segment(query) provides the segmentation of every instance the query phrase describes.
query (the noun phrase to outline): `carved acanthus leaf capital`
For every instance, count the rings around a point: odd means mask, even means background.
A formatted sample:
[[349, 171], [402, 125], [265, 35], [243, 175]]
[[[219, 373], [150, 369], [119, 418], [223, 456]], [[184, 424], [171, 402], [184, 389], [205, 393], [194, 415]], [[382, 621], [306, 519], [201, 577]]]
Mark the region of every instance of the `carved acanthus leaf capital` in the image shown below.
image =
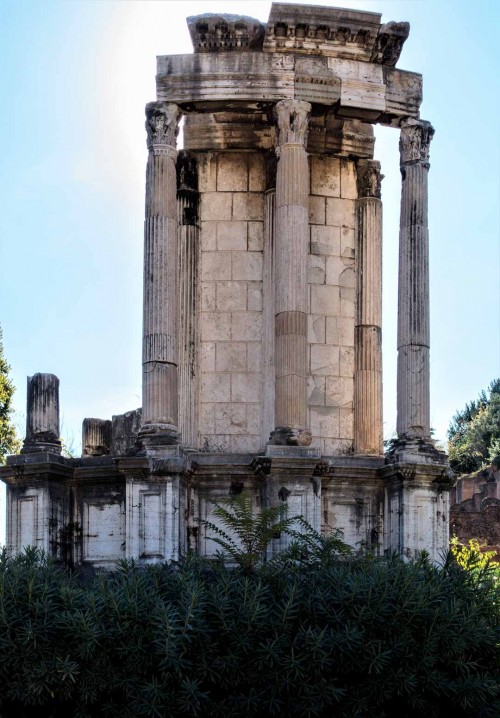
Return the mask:
[[357, 162], [357, 182], [358, 198], [366, 197], [381, 198], [381, 182], [384, 176], [380, 172], [380, 162], [373, 160], [368, 160], [362, 159]]
[[151, 102], [146, 105], [146, 121], [145, 125], [147, 133], [147, 146], [150, 150], [158, 146], [166, 146], [175, 148], [181, 114], [180, 108], [175, 103], [159, 102]]
[[433, 137], [435, 131], [430, 122], [411, 118], [404, 121], [401, 126], [400, 141], [399, 145], [400, 151], [400, 164], [413, 163], [420, 162], [428, 164], [430, 143]]
[[278, 102], [275, 107], [275, 113], [277, 124], [277, 147], [286, 144], [301, 144], [306, 145], [308, 130], [309, 115], [311, 110], [311, 104], [307, 102], [293, 99], [286, 99]]

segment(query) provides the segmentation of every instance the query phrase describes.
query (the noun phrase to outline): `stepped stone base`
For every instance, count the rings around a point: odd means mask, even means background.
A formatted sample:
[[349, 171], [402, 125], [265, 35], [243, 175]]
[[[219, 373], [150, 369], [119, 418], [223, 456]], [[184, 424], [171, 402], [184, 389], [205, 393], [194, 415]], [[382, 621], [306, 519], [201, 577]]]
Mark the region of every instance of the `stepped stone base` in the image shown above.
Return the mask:
[[[190, 549], [209, 556], [219, 549], [211, 540], [203, 521], [216, 521], [213, 512], [216, 502], [242, 491], [251, 493], [256, 513], [261, 506], [287, 503], [290, 515], [302, 515], [316, 530], [327, 533], [340, 528], [347, 543], [356, 548], [370, 548], [377, 556], [396, 552], [411, 558], [424, 549], [438, 562], [448, 543], [448, 482], [445, 466], [434, 464], [385, 464], [383, 457], [351, 456], [324, 457], [313, 447], [268, 446], [262, 454], [235, 454], [188, 451], [178, 446], [169, 446], [147, 456], [86, 456], [80, 459], [68, 459], [52, 453], [36, 453], [9, 457], [7, 465], [0, 468], [0, 478], [8, 484], [8, 517], [7, 542], [9, 551], [18, 552], [29, 545], [38, 547], [68, 564], [111, 568], [121, 558], [133, 558], [144, 563], [177, 560]], [[270, 548], [270, 556], [286, 547], [287, 536], [279, 536]]]

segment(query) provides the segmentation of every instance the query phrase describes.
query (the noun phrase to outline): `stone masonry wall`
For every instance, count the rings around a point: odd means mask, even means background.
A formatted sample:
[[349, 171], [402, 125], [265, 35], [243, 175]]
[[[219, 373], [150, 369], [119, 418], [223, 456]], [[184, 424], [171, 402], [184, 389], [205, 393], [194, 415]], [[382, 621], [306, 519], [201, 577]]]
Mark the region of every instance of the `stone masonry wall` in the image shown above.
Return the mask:
[[313, 446], [319, 447], [324, 455], [351, 452], [353, 439], [353, 422], [354, 332], [356, 301], [355, 235], [355, 200], [357, 196], [355, 166], [352, 161], [338, 158], [313, 156], [311, 162], [310, 228], [311, 240], [308, 277], [310, 294], [309, 336], [310, 368], [308, 399], [311, 431], [313, 435]]
[[262, 388], [261, 384], [263, 239], [265, 174], [263, 154], [238, 152], [205, 153], [199, 157], [199, 188], [201, 195], [201, 358], [202, 366], [200, 427], [202, 448], [213, 451], [245, 452], [259, 450], [261, 443], [261, 422]]
[[[200, 420], [201, 448], [212, 451], [249, 452], [262, 449], [265, 434], [262, 430], [264, 392], [273, 392], [274, 386], [264, 386], [261, 369], [263, 362], [263, 247], [265, 200], [265, 176], [264, 155], [257, 152], [225, 152], [199, 154], [199, 188], [201, 196], [201, 405]], [[356, 275], [355, 260], [355, 201], [357, 197], [355, 167], [352, 161], [338, 158], [313, 156], [310, 160], [311, 178], [310, 207], [310, 248], [308, 273], [310, 310], [309, 321], [309, 371], [308, 392], [309, 420], [314, 443], [326, 455], [351, 452], [353, 437], [353, 394]], [[272, 304], [273, 296], [264, 299]]]

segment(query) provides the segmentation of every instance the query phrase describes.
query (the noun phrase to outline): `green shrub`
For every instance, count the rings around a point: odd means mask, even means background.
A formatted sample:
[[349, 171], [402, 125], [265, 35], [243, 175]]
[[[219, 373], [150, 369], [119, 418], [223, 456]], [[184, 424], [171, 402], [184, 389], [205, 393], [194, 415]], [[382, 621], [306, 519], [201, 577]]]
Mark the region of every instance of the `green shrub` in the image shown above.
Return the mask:
[[422, 718], [491, 718], [500, 716], [498, 587], [485, 576], [465, 571], [450, 559], [442, 569], [425, 560], [405, 563], [396, 558], [384, 560], [351, 556], [299, 537], [295, 549], [281, 562], [275, 561], [250, 573], [194, 557], [178, 565], [140, 566], [133, 562], [121, 563], [113, 573], [99, 573], [90, 584], [71, 576], [34, 550], [16, 558], [0, 558], [0, 714], [5, 718], [110, 716], [123, 718], [154, 717], [251, 718], [315, 716], [322, 718]]

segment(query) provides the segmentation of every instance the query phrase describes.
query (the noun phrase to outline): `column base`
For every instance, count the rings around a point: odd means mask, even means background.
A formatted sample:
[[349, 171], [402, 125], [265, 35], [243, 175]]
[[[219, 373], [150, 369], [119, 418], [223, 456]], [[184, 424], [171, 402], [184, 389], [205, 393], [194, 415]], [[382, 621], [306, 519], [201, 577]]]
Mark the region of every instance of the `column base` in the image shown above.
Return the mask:
[[137, 443], [138, 451], [136, 455], [145, 455], [150, 453], [154, 453], [158, 450], [168, 446], [175, 446], [180, 444], [180, 435], [177, 427], [173, 424], [153, 423], [146, 423], [141, 428], [138, 434]]
[[61, 455], [62, 449], [62, 445], [61, 441], [48, 438], [49, 439], [32, 442], [24, 440], [23, 446], [20, 453], [23, 454], [46, 453]]
[[386, 455], [386, 464], [403, 463], [447, 465], [448, 461], [447, 453], [436, 446], [436, 442], [428, 437], [420, 437], [422, 438], [400, 436], [392, 445]]
[[305, 429], [295, 428], [289, 427], [277, 427], [271, 432], [268, 444], [275, 445], [300, 446], [308, 446], [311, 444], [312, 438], [311, 432]]

